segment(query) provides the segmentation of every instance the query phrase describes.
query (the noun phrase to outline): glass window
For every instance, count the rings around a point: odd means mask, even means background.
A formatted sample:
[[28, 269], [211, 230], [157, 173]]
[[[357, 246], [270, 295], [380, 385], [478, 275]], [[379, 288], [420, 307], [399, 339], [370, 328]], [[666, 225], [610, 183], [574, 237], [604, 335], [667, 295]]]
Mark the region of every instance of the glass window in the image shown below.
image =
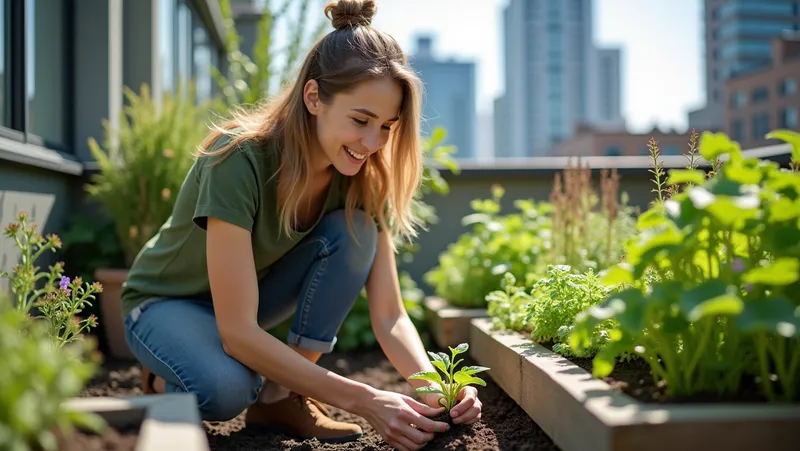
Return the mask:
[[735, 141], [741, 143], [745, 138], [745, 129], [743, 121], [741, 119], [737, 119], [732, 122], [731, 127], [731, 138]]
[[182, 83], [188, 82], [192, 74], [192, 13], [190, 8], [184, 1], [178, 2], [177, 13], [177, 50], [176, 54], [177, 66], [177, 74]]
[[604, 153], [607, 156], [621, 156], [622, 152], [620, 146], [616, 145], [610, 145], [605, 148]]
[[757, 113], [753, 118], [753, 132], [754, 138], [758, 140], [763, 139], [766, 134], [770, 131], [770, 119], [768, 113]]
[[782, 110], [780, 114], [780, 128], [797, 129], [799, 124], [798, 117], [798, 112], [797, 108], [791, 107], [787, 107]]
[[175, 52], [174, 48], [175, 38], [174, 34], [175, 26], [175, 0], [159, 0], [158, 22], [159, 28], [159, 56], [162, 74], [163, 91], [168, 92], [173, 91], [175, 78]]
[[44, 0], [27, 0], [26, 56], [27, 60], [26, 76], [28, 108], [28, 132], [45, 140], [45, 144], [56, 145], [63, 144], [65, 140], [65, 97], [66, 63], [64, 17], [66, 17], [64, 2]]
[[798, 89], [797, 80], [791, 78], [787, 78], [782, 80], [780, 88], [780, 93], [784, 96], [789, 96], [797, 93]]
[[757, 104], [765, 102], [769, 100], [769, 90], [765, 87], [756, 87], [752, 92], [752, 100], [754, 104]]
[[208, 34], [202, 24], [198, 22], [195, 27], [194, 32], [194, 51], [193, 56], [197, 95], [198, 101], [211, 98], [212, 94], [212, 83], [211, 68], [212, 60], [211, 56], [212, 52], [212, 44]]
[[10, 61], [9, 41], [7, 38], [8, 28], [6, 19], [8, 15], [6, 10], [7, 2], [4, 0], [0, 0], [0, 126], [7, 127], [11, 127], [10, 100], [10, 76], [9, 72], [10, 66]]

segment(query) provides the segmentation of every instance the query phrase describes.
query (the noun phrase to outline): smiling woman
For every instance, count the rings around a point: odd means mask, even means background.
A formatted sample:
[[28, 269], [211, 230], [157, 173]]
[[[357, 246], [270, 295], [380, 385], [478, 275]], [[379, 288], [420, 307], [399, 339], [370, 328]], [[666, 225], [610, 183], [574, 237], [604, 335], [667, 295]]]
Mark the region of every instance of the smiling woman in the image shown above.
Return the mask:
[[[145, 392], [189, 392], [197, 395], [201, 414], [205, 420], [228, 420], [246, 409], [249, 428], [282, 431], [298, 437], [338, 442], [360, 438], [363, 430], [356, 424], [332, 420], [321, 401], [363, 417], [393, 446], [402, 450], [419, 449], [450, 426], [430, 418], [442, 412], [435, 396], [422, 396], [423, 402], [334, 374], [315, 364], [322, 354], [334, 350], [337, 332], [362, 289], [366, 289], [373, 332], [389, 360], [414, 389], [431, 383], [410, 377], [415, 373], [434, 371], [417, 331], [403, 307], [395, 260], [395, 235], [413, 239], [417, 222], [410, 208], [421, 180], [420, 106], [421, 84], [394, 38], [370, 26], [377, 6], [374, 0], [339, 0], [324, 7], [335, 29], [316, 43], [306, 57], [295, 81], [280, 95], [255, 110], [234, 113], [232, 119], [217, 126], [200, 145], [200, 153], [177, 196], [173, 214], [135, 259], [122, 292], [127, 343], [143, 367]], [[455, 392], [454, 423], [470, 424], [480, 419], [481, 404], [473, 387]], [[286, 344], [264, 331], [295, 315]]]

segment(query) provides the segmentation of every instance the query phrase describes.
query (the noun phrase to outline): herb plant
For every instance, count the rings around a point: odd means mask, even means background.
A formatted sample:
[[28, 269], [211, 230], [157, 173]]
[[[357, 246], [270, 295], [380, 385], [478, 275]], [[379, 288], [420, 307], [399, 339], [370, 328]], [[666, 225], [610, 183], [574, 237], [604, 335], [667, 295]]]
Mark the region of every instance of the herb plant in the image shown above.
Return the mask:
[[449, 347], [451, 354], [428, 352], [433, 364], [444, 376], [446, 380], [436, 371], [427, 371], [419, 372], [409, 376], [409, 379], [423, 380], [437, 384], [417, 388], [416, 392], [422, 394], [439, 394], [438, 403], [449, 412], [457, 402], [457, 397], [461, 389], [469, 385], [477, 385], [486, 386], [485, 381], [473, 375], [491, 369], [481, 366], [466, 366], [457, 371], [455, 369], [464, 359], [456, 359], [457, 355], [468, 351], [468, 343], [462, 343], [455, 348]]
[[[612, 268], [604, 280], [624, 285], [624, 290], [610, 294], [602, 303], [579, 314], [569, 342], [574, 349], [592, 346], [594, 328], [611, 318], [617, 326], [609, 332], [610, 340], [594, 359], [594, 375], [602, 377], [612, 372], [617, 356], [625, 352], [635, 353], [647, 362], [657, 383], [665, 383], [669, 395], [692, 395], [700, 392], [730, 394], [738, 392], [744, 378], [756, 378], [767, 400], [799, 400], [800, 396], [800, 242], [800, 174], [769, 161], [748, 157], [725, 134], [703, 133], [699, 148], [701, 157], [714, 165], [712, 177], [694, 167], [670, 171], [667, 179], [658, 185], [659, 199], [638, 219], [639, 237], [626, 247], [627, 261]], [[800, 158], [800, 134], [780, 130], [767, 136], [792, 142], [792, 168]], [[665, 197], [664, 186], [680, 186]]]
[[90, 305], [96, 294], [102, 291], [100, 283], [84, 284], [80, 277], [71, 280], [63, 275], [64, 267], [63, 262], [58, 262], [49, 267], [49, 272], [40, 272], [36, 262], [46, 251], [54, 252], [61, 247], [61, 241], [58, 236], [52, 234], [44, 237], [38, 232], [35, 224], [30, 222], [26, 212], [20, 212], [13, 223], [4, 228], [4, 236], [14, 242], [20, 251], [20, 263], [14, 266], [11, 274], [0, 271], [0, 278], [9, 279], [16, 309], [24, 314], [30, 313], [32, 307], [37, 307], [49, 326], [48, 331], [52, 343], [58, 347], [80, 338], [83, 332], [97, 326], [97, 318], [93, 315], [83, 318], [78, 318], [85, 307]]
[[90, 340], [71, 343], [63, 347], [51, 346], [49, 338], [49, 333], [44, 323], [30, 320], [25, 314], [0, 299], [0, 354], [3, 360], [0, 369], [0, 448], [23, 451], [55, 451], [57, 446], [56, 432], [67, 438], [74, 427], [99, 432], [107, 426], [103, 419], [95, 414], [70, 411], [63, 406], [64, 401], [78, 394], [97, 369], [98, 359], [94, 352], [94, 342]]
[[471, 227], [470, 231], [464, 233], [440, 255], [438, 265], [424, 275], [425, 282], [433, 287], [435, 294], [460, 307], [477, 308], [486, 306], [485, 296], [499, 286], [504, 273], [509, 272], [523, 279], [527, 273], [537, 273], [540, 265], [538, 256], [546, 252], [551, 232], [551, 221], [548, 215], [551, 208], [547, 203], [538, 203], [528, 200], [519, 200], [514, 203], [517, 212], [501, 216], [501, 201], [505, 190], [499, 185], [494, 185], [491, 199], [475, 200], [471, 202], [473, 213], [462, 218], [462, 225]]

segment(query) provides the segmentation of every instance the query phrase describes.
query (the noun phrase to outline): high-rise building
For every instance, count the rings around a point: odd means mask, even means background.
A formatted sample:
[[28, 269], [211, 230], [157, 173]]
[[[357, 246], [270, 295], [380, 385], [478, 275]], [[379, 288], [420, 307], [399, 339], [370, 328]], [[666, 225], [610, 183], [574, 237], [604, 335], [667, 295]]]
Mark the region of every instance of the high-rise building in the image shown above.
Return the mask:
[[700, 130], [721, 130], [725, 129], [724, 114], [725, 82], [734, 76], [741, 75], [767, 67], [771, 64], [771, 41], [785, 31], [800, 30], [800, 0], [704, 0], [703, 8], [705, 52], [705, 83], [706, 103], [705, 107], [689, 113], [689, 125]]
[[595, 93], [597, 97], [595, 116], [592, 121], [595, 128], [604, 130], [621, 132], [627, 129], [621, 111], [621, 105], [622, 101], [621, 90], [621, 48], [597, 48], [597, 70], [598, 84]]
[[475, 81], [475, 63], [438, 58], [433, 53], [433, 39], [429, 36], [418, 36], [417, 41], [417, 50], [410, 60], [411, 65], [421, 78], [425, 89], [423, 101], [423, 116], [422, 133], [427, 137], [437, 125], [444, 127], [448, 134], [444, 144], [457, 146], [457, 150], [453, 157], [466, 159], [475, 157], [476, 90]]
[[596, 57], [593, 44], [592, 0], [510, 0], [503, 13], [504, 29], [505, 91], [502, 99], [494, 104], [505, 111], [496, 110], [495, 115], [506, 119], [501, 130], [495, 130], [495, 157], [541, 156], [554, 154], [557, 143], [570, 137], [578, 124], [592, 121], [597, 111], [595, 94], [598, 83]]

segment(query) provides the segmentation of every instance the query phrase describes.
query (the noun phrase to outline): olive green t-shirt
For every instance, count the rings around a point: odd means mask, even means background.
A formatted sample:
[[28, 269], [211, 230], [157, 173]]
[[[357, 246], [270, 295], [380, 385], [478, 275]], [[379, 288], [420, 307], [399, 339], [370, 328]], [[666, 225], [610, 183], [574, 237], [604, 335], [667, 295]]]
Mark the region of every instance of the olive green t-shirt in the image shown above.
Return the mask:
[[[277, 171], [279, 163], [278, 144], [273, 141], [266, 144], [243, 144], [232, 150], [221, 163], [218, 156], [198, 158], [188, 173], [177, 196], [172, 214], [152, 239], [147, 242], [134, 261], [122, 289], [122, 312], [124, 317], [138, 304], [151, 297], [183, 298], [197, 298], [210, 297], [210, 287], [207, 269], [206, 246], [206, 223], [209, 216], [240, 226], [251, 232], [254, 261], [259, 279], [263, 277], [273, 263], [286, 253], [315, 227], [310, 227], [290, 238], [280, 230], [277, 197]], [[322, 214], [345, 207], [348, 179], [335, 170]], [[228, 143], [228, 138], [221, 138], [216, 145]]]

